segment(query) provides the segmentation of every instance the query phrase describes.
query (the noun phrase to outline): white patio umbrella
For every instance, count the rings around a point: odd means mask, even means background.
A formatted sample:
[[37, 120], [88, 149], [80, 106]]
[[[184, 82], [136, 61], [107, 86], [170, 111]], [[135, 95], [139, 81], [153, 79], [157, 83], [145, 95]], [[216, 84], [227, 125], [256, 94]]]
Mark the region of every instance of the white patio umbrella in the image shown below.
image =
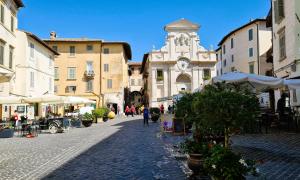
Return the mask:
[[10, 96], [6, 96], [4, 97], [0, 97], [0, 104], [21, 104], [25, 103], [24, 98], [22, 97]]
[[283, 79], [273, 77], [258, 75], [254, 74], [250, 74], [238, 72], [229, 72], [231, 73], [227, 73], [221, 76], [216, 76], [218, 77], [213, 78], [213, 82], [225, 82], [223, 81], [230, 83], [238, 83], [247, 82], [252, 85], [252, 86], [258, 90], [266, 89], [270, 88], [272, 89], [276, 89], [281, 87], [285, 85]]
[[25, 102], [30, 103], [53, 103], [57, 104], [64, 103], [64, 102], [66, 99], [67, 98], [63, 96], [49, 95], [40, 95], [42, 96], [38, 96], [25, 98]]
[[86, 98], [79, 97], [73, 96], [69, 96], [64, 100], [64, 104], [94, 104], [97, 102], [88, 99]]

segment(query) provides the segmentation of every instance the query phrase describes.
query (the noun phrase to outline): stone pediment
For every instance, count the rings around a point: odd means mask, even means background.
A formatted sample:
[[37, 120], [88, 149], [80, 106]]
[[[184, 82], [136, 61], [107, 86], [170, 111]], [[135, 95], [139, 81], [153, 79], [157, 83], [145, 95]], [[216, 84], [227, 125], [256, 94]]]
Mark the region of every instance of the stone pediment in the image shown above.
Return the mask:
[[173, 22], [165, 26], [165, 31], [180, 30], [193, 30], [198, 31], [200, 27], [200, 25], [193, 23], [185, 19], [180, 19], [180, 20]]

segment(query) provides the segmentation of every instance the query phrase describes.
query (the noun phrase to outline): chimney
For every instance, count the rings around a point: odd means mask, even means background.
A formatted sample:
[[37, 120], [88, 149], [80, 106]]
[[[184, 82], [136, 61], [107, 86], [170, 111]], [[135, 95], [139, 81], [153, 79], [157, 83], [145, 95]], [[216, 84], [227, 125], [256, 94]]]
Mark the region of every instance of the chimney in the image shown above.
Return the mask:
[[57, 37], [56, 32], [52, 31], [51, 33], [50, 31], [50, 39], [56, 39], [56, 35]]

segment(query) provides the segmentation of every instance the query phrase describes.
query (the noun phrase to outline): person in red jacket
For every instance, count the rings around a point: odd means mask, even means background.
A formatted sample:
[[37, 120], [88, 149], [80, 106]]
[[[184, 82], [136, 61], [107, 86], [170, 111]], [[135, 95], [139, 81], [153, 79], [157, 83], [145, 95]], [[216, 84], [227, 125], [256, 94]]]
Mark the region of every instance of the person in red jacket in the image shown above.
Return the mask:
[[125, 114], [128, 118], [128, 116], [130, 113], [131, 112], [129, 106], [126, 106], [125, 110]]
[[161, 104], [160, 109], [161, 114], [164, 114], [164, 106], [165, 105]]
[[133, 117], [136, 111], [135, 108], [136, 107], [132, 104], [131, 108], [131, 112], [132, 116]]

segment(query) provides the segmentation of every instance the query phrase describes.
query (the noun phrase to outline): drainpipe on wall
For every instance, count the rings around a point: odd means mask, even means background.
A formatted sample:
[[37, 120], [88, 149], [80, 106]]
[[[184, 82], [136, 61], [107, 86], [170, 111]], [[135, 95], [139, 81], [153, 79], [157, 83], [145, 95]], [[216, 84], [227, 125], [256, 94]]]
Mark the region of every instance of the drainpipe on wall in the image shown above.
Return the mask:
[[259, 29], [258, 25], [259, 27], [259, 22], [256, 23], [257, 29], [257, 57], [258, 71], [258, 75], [260, 75], [260, 57], [259, 44], [260, 44], [259, 41]]
[[[100, 76], [99, 80], [100, 90], [99, 95], [101, 98], [101, 106], [104, 107], [104, 95], [102, 93], [102, 42], [101, 40], [100, 47]], [[100, 106], [100, 99], [99, 97], [99, 101], [98, 105]]]

